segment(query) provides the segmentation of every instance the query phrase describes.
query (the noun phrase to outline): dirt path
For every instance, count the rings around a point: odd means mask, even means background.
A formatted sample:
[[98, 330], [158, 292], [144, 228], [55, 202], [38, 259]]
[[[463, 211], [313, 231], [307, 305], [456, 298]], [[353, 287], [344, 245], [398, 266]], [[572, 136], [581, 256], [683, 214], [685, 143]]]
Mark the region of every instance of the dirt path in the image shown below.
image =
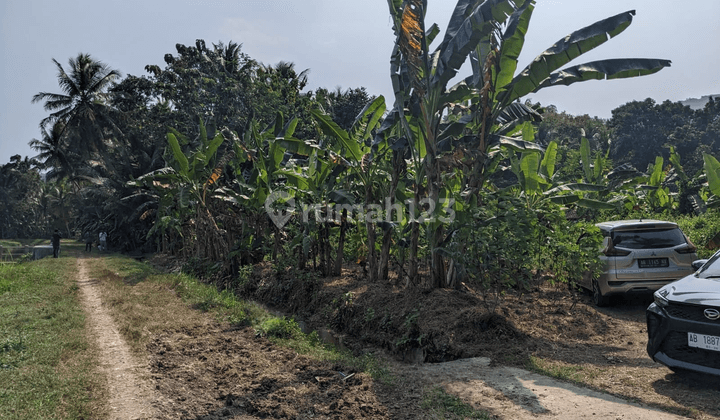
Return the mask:
[[150, 387], [146, 379], [149, 375], [147, 364], [136, 360], [132, 355], [129, 348], [117, 328], [111, 316], [101, 300], [98, 280], [89, 277], [85, 258], [78, 258], [78, 284], [83, 304], [88, 318], [88, 323], [100, 349], [100, 372], [107, 377], [109, 396], [109, 419], [146, 419], [155, 418], [151, 405], [152, 397]]
[[518, 368], [498, 366], [490, 367], [490, 359], [479, 357], [438, 364], [429, 364], [403, 369], [405, 374], [428, 386], [441, 386], [447, 391], [478, 407], [488, 411], [497, 418], [519, 420], [540, 418], [570, 420], [579, 419], [594, 419], [675, 420], [685, 418], [679, 416], [635, 404], [609, 395], [576, 386]]

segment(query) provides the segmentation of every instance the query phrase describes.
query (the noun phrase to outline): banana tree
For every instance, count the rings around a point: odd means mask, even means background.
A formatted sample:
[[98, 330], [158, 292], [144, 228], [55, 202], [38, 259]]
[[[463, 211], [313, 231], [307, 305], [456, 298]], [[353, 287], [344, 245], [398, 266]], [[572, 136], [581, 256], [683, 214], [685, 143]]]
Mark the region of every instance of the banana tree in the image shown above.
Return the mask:
[[[183, 236], [184, 240], [183, 250], [186, 254], [195, 249], [195, 257], [203, 257], [214, 260], [222, 258], [227, 252], [227, 246], [219, 233], [219, 229], [207, 205], [207, 190], [215, 181], [213, 170], [218, 149], [224, 141], [224, 137], [218, 133], [212, 138], [208, 137], [204, 124], [200, 120], [200, 135], [195, 150], [184, 151], [183, 146], [189, 145], [190, 141], [186, 136], [171, 128], [167, 136], [169, 152], [166, 156], [167, 166], [130, 181], [129, 186], [143, 187], [154, 192], [158, 198], [157, 222], [148, 234], [149, 237], [159, 231], [163, 235], [173, 231]], [[192, 218], [194, 232], [183, 232], [181, 226]], [[206, 236], [210, 239], [200, 241], [196, 238]]]
[[[493, 160], [493, 149], [507, 144], [520, 145], [522, 140], [513, 136], [524, 122], [537, 120], [537, 111], [515, 101], [542, 88], [588, 80], [624, 78], [651, 74], [671, 64], [668, 60], [646, 59], [604, 60], [558, 70], [576, 57], [600, 45], [627, 28], [635, 12], [629, 11], [604, 20], [572, 33], [541, 54], [520, 73], [515, 74], [519, 57], [535, 4], [533, 0], [458, 0], [442, 42], [431, 52], [430, 47], [439, 32], [437, 25], [426, 28], [424, 20], [427, 0], [388, 0], [396, 40], [391, 59], [391, 74], [395, 95], [395, 109], [400, 116], [399, 122], [411, 148], [413, 159], [422, 168], [416, 181], [416, 201], [422, 193], [436, 203], [440, 197], [442, 177], [439, 161], [442, 151], [439, 146], [447, 137], [464, 138], [464, 164], [470, 168], [466, 181], [470, 196], [475, 195], [482, 187]], [[428, 242], [431, 248], [432, 286], [437, 287], [447, 286], [446, 267], [440, 247], [445, 238], [443, 223], [428, 228]], [[453, 105], [464, 102], [469, 104], [467, 115], [451, 124], [443, 125], [443, 117]], [[448, 82], [456, 76], [459, 68], [468, 58], [472, 64], [473, 74], [449, 89]]]
[[[384, 96], [380, 96], [367, 105], [358, 115], [350, 130], [346, 131], [339, 127], [330, 117], [319, 110], [313, 110], [312, 114], [321, 132], [335, 141], [328, 146], [342, 161], [336, 158], [337, 165], [342, 163], [362, 187], [364, 195], [364, 207], [362, 212], [367, 233], [367, 253], [365, 257], [371, 281], [377, 280], [382, 274], [378, 262], [378, 255], [375, 247], [376, 237], [376, 222], [370, 214], [364, 214], [364, 211], [369, 209], [375, 197], [375, 184], [378, 180], [382, 168], [372, 161], [373, 151], [370, 141], [373, 137], [373, 132], [380, 127], [380, 123], [386, 109]], [[385, 266], [387, 261], [383, 259]]]
[[272, 259], [276, 262], [284, 234], [282, 229], [292, 216], [291, 210], [284, 214], [275, 213], [275, 205], [282, 207], [295, 198], [295, 191], [286, 189], [279, 173], [285, 166], [288, 156], [292, 154], [306, 156], [316, 149], [317, 145], [299, 140], [293, 137], [299, 120], [295, 117], [286, 123], [282, 114], [278, 112], [274, 123], [261, 130], [258, 122], [254, 119], [249, 121], [241, 138], [237, 133], [226, 129], [222, 133], [231, 140], [232, 151], [229, 163], [228, 184], [216, 190], [214, 197], [234, 205], [241, 223], [230, 239], [233, 244], [231, 254], [239, 254], [244, 264], [260, 261], [259, 249], [269, 229], [275, 239], [272, 251]]

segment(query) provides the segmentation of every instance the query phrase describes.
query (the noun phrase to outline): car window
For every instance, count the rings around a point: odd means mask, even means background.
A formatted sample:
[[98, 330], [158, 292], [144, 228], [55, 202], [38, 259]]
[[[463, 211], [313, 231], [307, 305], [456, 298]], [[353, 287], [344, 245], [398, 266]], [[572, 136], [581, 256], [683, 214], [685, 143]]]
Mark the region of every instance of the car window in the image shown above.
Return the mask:
[[681, 229], [675, 228], [667, 229], [643, 230], [629, 230], [615, 231], [612, 236], [614, 245], [619, 247], [631, 249], [643, 249], [668, 248], [687, 243]]
[[705, 274], [701, 277], [710, 276], [714, 276], [718, 275], [718, 268], [715, 263], [720, 257], [720, 251], [718, 251], [704, 264], [698, 274]]

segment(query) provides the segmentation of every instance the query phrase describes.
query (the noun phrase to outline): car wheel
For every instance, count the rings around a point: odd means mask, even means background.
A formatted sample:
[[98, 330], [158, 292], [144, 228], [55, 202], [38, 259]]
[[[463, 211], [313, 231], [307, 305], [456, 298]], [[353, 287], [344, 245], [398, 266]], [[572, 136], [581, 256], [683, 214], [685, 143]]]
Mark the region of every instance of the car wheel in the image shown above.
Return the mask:
[[606, 307], [609, 303], [609, 296], [603, 295], [599, 287], [597, 280], [593, 280], [592, 285], [592, 298], [595, 305], [599, 307]]

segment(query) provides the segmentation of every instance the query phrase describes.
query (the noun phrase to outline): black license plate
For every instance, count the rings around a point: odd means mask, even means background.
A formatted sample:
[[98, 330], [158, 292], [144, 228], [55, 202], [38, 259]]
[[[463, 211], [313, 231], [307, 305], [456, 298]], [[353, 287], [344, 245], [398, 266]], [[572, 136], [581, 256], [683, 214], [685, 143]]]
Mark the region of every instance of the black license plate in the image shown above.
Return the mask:
[[669, 263], [668, 258], [649, 258], [645, 259], [639, 259], [638, 264], [639, 268], [655, 268], [668, 267]]

